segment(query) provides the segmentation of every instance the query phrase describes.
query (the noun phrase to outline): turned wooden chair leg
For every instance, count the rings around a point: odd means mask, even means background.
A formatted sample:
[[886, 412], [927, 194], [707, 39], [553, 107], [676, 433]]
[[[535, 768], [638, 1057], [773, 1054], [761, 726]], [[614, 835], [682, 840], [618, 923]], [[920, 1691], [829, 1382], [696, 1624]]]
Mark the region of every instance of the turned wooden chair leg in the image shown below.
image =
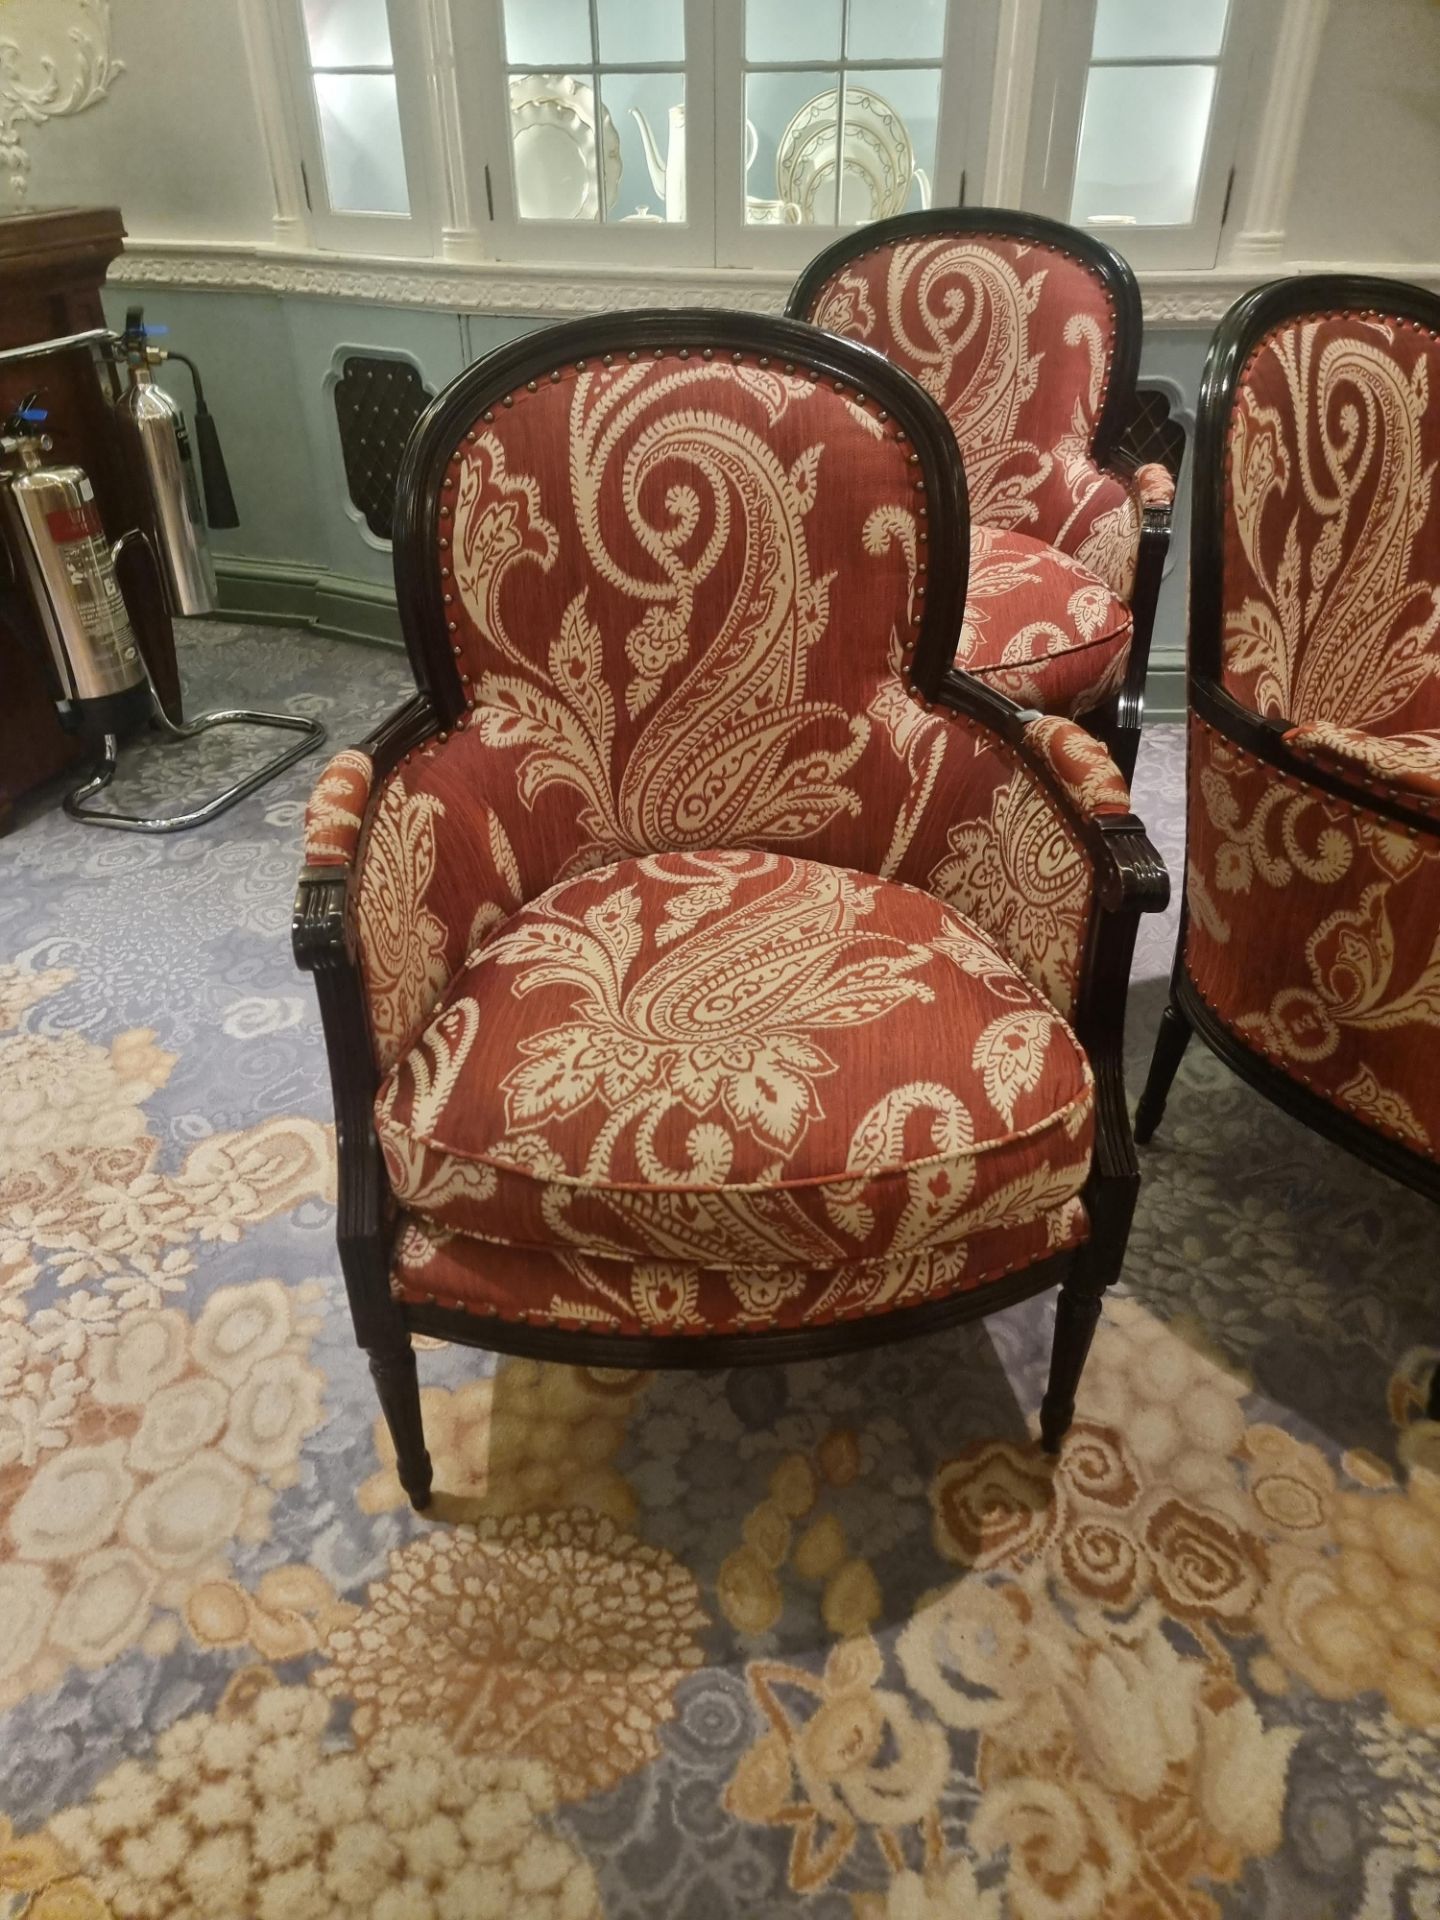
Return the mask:
[[409, 1335], [401, 1328], [397, 1334], [367, 1348], [367, 1356], [382, 1410], [395, 1446], [399, 1479], [414, 1509], [423, 1510], [430, 1505], [433, 1468], [424, 1440], [417, 1366]]
[[1103, 1286], [1097, 1288], [1078, 1272], [1062, 1286], [1057, 1300], [1055, 1328], [1048, 1385], [1040, 1413], [1042, 1446], [1048, 1453], [1057, 1453], [1073, 1419], [1077, 1390], [1101, 1311]]
[[1163, 1115], [1168, 1095], [1192, 1034], [1191, 1023], [1172, 1000], [1166, 1007], [1162, 1017], [1145, 1086], [1137, 1106], [1134, 1137], [1138, 1144], [1148, 1144]]

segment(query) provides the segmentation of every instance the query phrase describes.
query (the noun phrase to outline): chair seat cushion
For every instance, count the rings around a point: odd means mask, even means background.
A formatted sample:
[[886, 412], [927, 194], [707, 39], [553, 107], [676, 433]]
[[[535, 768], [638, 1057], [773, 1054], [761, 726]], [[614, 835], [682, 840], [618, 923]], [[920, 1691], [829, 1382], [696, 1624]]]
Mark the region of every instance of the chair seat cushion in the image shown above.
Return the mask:
[[835, 867], [751, 851], [653, 855], [596, 870], [552, 888], [493, 930], [450, 985], [428, 1029], [381, 1085], [376, 1120], [393, 1187], [410, 1211], [448, 1229], [510, 1245], [719, 1267], [824, 1269], [951, 1243], [1061, 1207], [1086, 1179], [1093, 1134], [1089, 1064], [1064, 1020], [969, 921], [928, 894]]
[[403, 1217], [392, 1264], [392, 1287], [401, 1301], [538, 1326], [629, 1335], [702, 1335], [812, 1327], [903, 1310], [986, 1288], [1088, 1239], [1089, 1223], [1082, 1198], [1077, 1196], [1019, 1223], [981, 1229], [963, 1242], [832, 1268], [711, 1268], [663, 1260], [621, 1262], [584, 1253], [558, 1253], [501, 1246], [447, 1230], [417, 1216]]
[[1020, 532], [977, 526], [973, 527], [967, 599], [957, 664], [1024, 705], [1069, 718], [1091, 710], [1119, 689], [1128, 657], [1133, 625], [1129, 609], [1103, 580], [1068, 554]]

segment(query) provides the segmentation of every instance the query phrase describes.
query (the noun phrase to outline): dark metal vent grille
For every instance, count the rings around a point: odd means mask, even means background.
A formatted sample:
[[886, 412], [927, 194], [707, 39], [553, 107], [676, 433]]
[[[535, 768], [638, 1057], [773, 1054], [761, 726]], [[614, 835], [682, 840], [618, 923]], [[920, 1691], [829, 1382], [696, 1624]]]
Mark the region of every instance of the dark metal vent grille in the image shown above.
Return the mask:
[[1171, 418], [1169, 399], [1161, 389], [1142, 387], [1137, 390], [1135, 409], [1120, 444], [1120, 451], [1138, 466], [1153, 462], [1163, 465], [1177, 482], [1185, 452], [1186, 434], [1183, 422]]
[[371, 355], [347, 356], [333, 394], [349, 498], [375, 537], [389, 541], [393, 536], [396, 486], [401, 460], [410, 432], [432, 396], [415, 367], [406, 361]]

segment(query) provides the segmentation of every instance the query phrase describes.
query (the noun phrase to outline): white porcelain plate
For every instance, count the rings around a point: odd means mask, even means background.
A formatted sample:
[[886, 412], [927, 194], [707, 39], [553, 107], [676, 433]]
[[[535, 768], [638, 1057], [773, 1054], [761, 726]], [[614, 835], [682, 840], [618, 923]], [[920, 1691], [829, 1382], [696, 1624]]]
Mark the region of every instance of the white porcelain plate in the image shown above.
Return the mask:
[[[520, 217], [535, 220], [596, 220], [599, 210], [596, 101], [592, 87], [568, 74], [512, 74], [509, 85], [516, 196]], [[606, 212], [613, 211], [619, 196], [622, 166], [620, 141], [610, 114], [602, 106], [599, 121]]]
[[[845, 89], [843, 161], [841, 166], [839, 224], [845, 226], [866, 223], [900, 213], [907, 202], [914, 173], [914, 152], [909, 132], [899, 112], [879, 94], [853, 84]], [[839, 90], [832, 88], [806, 102], [788, 122], [777, 148], [776, 175], [779, 198], [796, 203], [806, 224], [816, 223], [829, 224], [834, 187], [840, 113]]]

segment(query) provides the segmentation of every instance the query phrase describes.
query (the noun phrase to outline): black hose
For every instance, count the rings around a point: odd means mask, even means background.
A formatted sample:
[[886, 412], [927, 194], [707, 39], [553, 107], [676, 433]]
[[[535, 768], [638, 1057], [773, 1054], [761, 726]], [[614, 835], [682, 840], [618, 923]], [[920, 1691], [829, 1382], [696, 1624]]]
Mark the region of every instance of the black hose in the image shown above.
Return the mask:
[[193, 360], [181, 353], [169, 351], [166, 358], [183, 363], [189, 371], [195, 390], [195, 440], [205, 499], [208, 524], [214, 529], [238, 528], [240, 521], [215, 421], [206, 403], [200, 374]]

